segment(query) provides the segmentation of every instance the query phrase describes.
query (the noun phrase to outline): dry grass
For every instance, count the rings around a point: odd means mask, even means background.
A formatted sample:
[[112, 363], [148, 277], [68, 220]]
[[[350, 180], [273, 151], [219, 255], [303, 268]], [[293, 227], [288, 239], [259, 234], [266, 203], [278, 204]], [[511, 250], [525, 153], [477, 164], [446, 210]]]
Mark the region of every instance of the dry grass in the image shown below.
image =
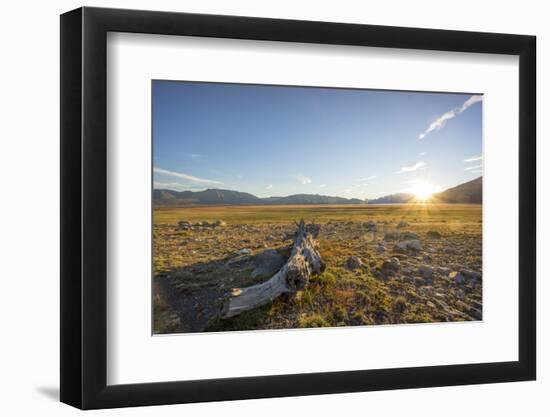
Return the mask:
[[[249, 257], [270, 248], [281, 249], [288, 245], [284, 237], [295, 229], [293, 222], [302, 218], [322, 225], [318, 241], [321, 254], [328, 267], [321, 275], [313, 277], [307, 288], [295, 297], [278, 299], [272, 303], [229, 320], [209, 322], [208, 331], [338, 326], [474, 320], [481, 311], [481, 281], [457, 284], [450, 273], [466, 269], [481, 273], [482, 212], [480, 205], [419, 205], [355, 206], [250, 206], [175, 208], [154, 209], [154, 259], [155, 283], [170, 280], [170, 288], [177, 287], [166, 302], [159, 286], [155, 292], [155, 332], [190, 331], [185, 321], [194, 315], [189, 303], [177, 303], [178, 297], [195, 297], [206, 288], [227, 288], [255, 283], [245, 265], [236, 275], [228, 276], [222, 266], [235, 257], [236, 252], [245, 248], [251, 251]], [[417, 233], [422, 245], [422, 251], [402, 253], [394, 252], [394, 242], [384, 241], [385, 232]], [[228, 226], [179, 231], [176, 223], [182, 219], [190, 222], [224, 220]], [[388, 273], [382, 266], [384, 261], [395, 256], [402, 264], [396, 273]], [[350, 271], [345, 265], [349, 256], [360, 257], [364, 266]], [[376, 222], [377, 234], [365, 230], [366, 221]], [[418, 270], [426, 266], [433, 270], [432, 276], [424, 277]], [[400, 221], [408, 222], [408, 227], [396, 228]], [[174, 315], [182, 319], [174, 330]], [[379, 253], [378, 246], [383, 244], [386, 252]]]

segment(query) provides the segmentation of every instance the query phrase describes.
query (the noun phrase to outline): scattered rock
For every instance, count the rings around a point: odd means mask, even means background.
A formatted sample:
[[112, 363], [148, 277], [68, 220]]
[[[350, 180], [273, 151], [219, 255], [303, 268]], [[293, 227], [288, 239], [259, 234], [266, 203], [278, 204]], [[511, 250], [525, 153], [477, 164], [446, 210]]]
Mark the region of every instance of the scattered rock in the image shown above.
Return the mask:
[[421, 265], [418, 270], [418, 272], [422, 277], [426, 278], [430, 278], [432, 277], [434, 272], [432, 267], [431, 267], [427, 265]]
[[415, 239], [412, 240], [402, 241], [398, 243], [394, 246], [394, 251], [398, 252], [399, 253], [405, 253], [409, 250], [414, 251], [420, 251], [421, 249], [421, 245], [419, 240]]
[[451, 272], [450, 277], [452, 279], [454, 279], [455, 283], [459, 285], [463, 284], [467, 282], [467, 278], [463, 275], [459, 273], [455, 272]]
[[183, 220], [178, 222], [178, 230], [188, 230], [191, 228], [191, 224], [189, 221]]
[[247, 255], [251, 254], [251, 250], [247, 248], [245, 248], [238, 250], [236, 253], [236, 255]]
[[384, 253], [386, 251], [386, 247], [384, 245], [380, 244], [378, 244], [375, 249], [378, 254]]
[[400, 233], [398, 232], [386, 232], [384, 238], [387, 241], [395, 241], [399, 239], [400, 237]]
[[406, 239], [419, 239], [419, 235], [417, 233], [409, 231], [407, 231], [402, 233], [401, 238]]
[[475, 281], [476, 282], [481, 280], [481, 274], [478, 272], [466, 269], [461, 269], [460, 273], [465, 276], [471, 281]]
[[414, 239], [414, 240], [407, 241], [407, 248], [410, 250], [420, 251], [421, 249], [421, 245], [419, 240], [418, 239]]
[[393, 256], [390, 260], [391, 265], [394, 270], [398, 270], [400, 266], [400, 262], [398, 258], [394, 257]]
[[405, 221], [400, 221], [397, 226], [397, 228], [402, 228], [410, 226], [408, 225], [410, 224]]
[[178, 221], [178, 230], [185, 230], [198, 231], [203, 230], [206, 228], [224, 227], [228, 225], [226, 222], [221, 220], [217, 220], [213, 222], [204, 221], [200, 221], [193, 224], [186, 220]]
[[366, 231], [375, 232], [377, 231], [377, 226], [375, 222], [373, 221], [369, 221], [363, 224], [363, 225]]
[[459, 272], [454, 271], [449, 274], [450, 278], [454, 280], [457, 285], [466, 284], [479, 282], [481, 279], [481, 274], [477, 272], [465, 269], [463, 269]]
[[355, 270], [360, 268], [363, 266], [363, 262], [362, 261], [359, 257], [355, 256], [351, 256], [347, 259], [346, 263], [346, 267], [351, 270]]
[[431, 230], [427, 232], [427, 237], [431, 239], [440, 239], [442, 236], [440, 232], [433, 230]]
[[407, 249], [407, 242], [403, 241], [396, 244], [393, 249], [395, 251], [393, 252], [402, 253], [406, 253]]

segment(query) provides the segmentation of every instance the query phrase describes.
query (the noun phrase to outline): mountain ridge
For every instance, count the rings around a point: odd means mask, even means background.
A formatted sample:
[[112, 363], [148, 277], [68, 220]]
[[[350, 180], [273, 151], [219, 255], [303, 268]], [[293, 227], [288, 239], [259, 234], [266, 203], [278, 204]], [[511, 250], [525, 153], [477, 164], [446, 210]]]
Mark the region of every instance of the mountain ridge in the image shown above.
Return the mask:
[[231, 190], [215, 189], [209, 189], [202, 191], [195, 192], [191, 191], [178, 191], [162, 189], [155, 189], [153, 192], [153, 203], [157, 206], [204, 205], [248, 205], [252, 204], [265, 205], [287, 205], [343, 204], [366, 204], [366, 201], [354, 198], [348, 199], [342, 197], [338, 197], [315, 194], [297, 194], [281, 197], [276, 196], [272, 197], [261, 198], [249, 193]]
[[[160, 207], [169, 207], [203, 205], [301, 205], [346, 204], [396, 204], [413, 202], [415, 198], [413, 194], [405, 193], [392, 194], [369, 200], [363, 200], [355, 198], [348, 198], [315, 194], [295, 194], [282, 197], [276, 196], [261, 198], [249, 193], [239, 191], [219, 189], [209, 189], [201, 191], [179, 191], [163, 189], [153, 189], [153, 205]], [[479, 204], [482, 200], [482, 176], [470, 181], [450, 188], [442, 192], [433, 195], [432, 201], [444, 203], [464, 203]]]
[[[481, 176], [475, 179], [447, 189], [438, 193], [434, 193], [430, 199], [430, 201], [437, 203], [464, 204], [482, 204], [482, 178]], [[396, 193], [369, 200], [369, 204], [397, 204], [410, 203], [415, 201], [415, 197], [414, 194], [408, 193]]]

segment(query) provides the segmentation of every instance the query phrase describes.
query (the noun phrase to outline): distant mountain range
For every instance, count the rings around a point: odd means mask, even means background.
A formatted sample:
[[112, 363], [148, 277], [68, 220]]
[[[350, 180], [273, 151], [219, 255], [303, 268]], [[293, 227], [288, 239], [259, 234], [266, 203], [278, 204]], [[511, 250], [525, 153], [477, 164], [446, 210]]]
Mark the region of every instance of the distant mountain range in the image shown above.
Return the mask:
[[[431, 198], [431, 201], [441, 203], [482, 204], [482, 176], [473, 180], [448, 189], [442, 192], [434, 194]], [[404, 193], [399, 193], [381, 197], [376, 199], [372, 199], [367, 202], [370, 204], [389, 204], [410, 203], [415, 201], [415, 197], [414, 194]]]
[[[334, 204], [367, 204], [367, 200], [352, 199], [314, 194], [297, 194], [284, 197], [274, 197], [260, 198], [252, 194], [238, 191], [217, 189], [209, 189], [197, 192], [189, 191], [178, 191], [162, 189], [154, 189], [153, 194], [153, 205], [159, 206], [219, 205], [311, 205]], [[433, 201], [447, 203], [482, 203], [482, 176], [474, 180], [433, 195]], [[368, 201], [368, 204], [392, 204], [413, 202], [415, 197], [411, 194], [399, 193], [382, 197]]]
[[285, 197], [276, 197], [260, 198], [248, 193], [230, 190], [214, 189], [208, 189], [206, 190], [197, 192], [189, 191], [157, 190], [153, 190], [153, 202], [155, 206], [175, 206], [198, 205], [273, 205], [300, 205], [339, 204], [366, 204], [366, 201], [358, 199], [349, 199], [338, 197], [308, 194], [298, 194]]
[[407, 203], [412, 202], [415, 198], [414, 194], [404, 193], [397, 193], [395, 194], [388, 195], [373, 199], [368, 200], [368, 204], [396, 204]]

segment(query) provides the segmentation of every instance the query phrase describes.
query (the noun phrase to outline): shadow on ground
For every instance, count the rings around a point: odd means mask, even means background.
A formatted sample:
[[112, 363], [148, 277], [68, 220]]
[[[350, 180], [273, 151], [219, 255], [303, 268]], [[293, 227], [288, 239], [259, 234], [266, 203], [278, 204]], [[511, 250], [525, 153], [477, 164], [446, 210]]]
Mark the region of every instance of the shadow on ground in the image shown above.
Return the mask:
[[[267, 249], [255, 254], [246, 252], [220, 259], [197, 263], [181, 268], [171, 270], [155, 277], [155, 333], [199, 332], [224, 328], [224, 323], [220, 323], [219, 316], [224, 303], [233, 288], [241, 288], [263, 282], [271, 277], [284, 265], [289, 255], [289, 248], [281, 249]], [[258, 309], [257, 315], [262, 313], [263, 309]]]

